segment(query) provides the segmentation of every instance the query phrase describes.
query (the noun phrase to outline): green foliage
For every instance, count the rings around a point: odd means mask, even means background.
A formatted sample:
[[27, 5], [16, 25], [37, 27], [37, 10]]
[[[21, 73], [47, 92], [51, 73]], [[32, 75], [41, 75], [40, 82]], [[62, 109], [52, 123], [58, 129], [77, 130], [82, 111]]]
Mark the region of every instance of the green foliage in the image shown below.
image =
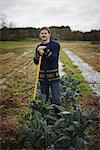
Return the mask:
[[76, 97], [81, 95], [80, 90], [79, 88], [78, 90], [78, 85], [81, 83], [77, 80], [76, 80], [69, 76], [62, 76], [61, 81], [61, 94], [64, 95], [63, 98], [66, 97], [67, 100], [69, 101], [73, 100], [73, 102], [76, 98]]
[[[83, 114], [85, 113], [81, 110], [80, 106], [75, 105], [71, 105], [74, 106], [74, 109], [70, 109], [72, 108], [70, 107], [69, 111], [66, 111], [66, 103], [73, 103], [77, 100], [75, 98], [80, 95], [79, 91], [77, 91], [77, 86], [79, 82], [74, 80], [69, 77], [62, 77], [61, 80], [61, 84], [63, 96], [67, 89], [65, 85], [70, 89], [66, 96], [63, 102], [63, 106], [56, 106], [60, 111], [59, 116], [60, 114], [59, 120], [58, 118], [54, 113], [53, 109], [55, 105], [51, 105], [48, 101], [48, 103], [45, 103], [44, 98], [43, 96], [42, 100], [37, 100], [31, 105], [32, 111], [31, 113], [26, 114], [26, 116], [31, 114], [33, 119], [29, 120], [25, 117], [24, 123], [22, 127], [22, 137], [23, 137], [20, 142], [23, 143], [25, 148], [28, 149], [36, 150], [41, 149], [39, 150], [45, 149], [43, 150], [58, 149], [78, 150], [88, 150], [89, 148], [89, 144], [86, 139], [87, 139], [85, 132], [88, 127], [90, 124], [92, 119], [95, 119], [96, 115], [94, 109], [89, 115]], [[71, 95], [69, 94], [68, 93], [71, 93]]]
[[[59, 27], [55, 26], [51, 26], [50, 28], [52, 33], [52, 37], [55, 38], [62, 40], [72, 40], [87, 41], [100, 41], [100, 30], [91, 30], [93, 31], [82, 33], [84, 32], [78, 31], [71, 31], [71, 28], [68, 26], [63, 26]], [[5, 25], [1, 30], [0, 28], [0, 33], [1, 35], [0, 40], [4, 41], [11, 40], [18, 40], [30, 38], [38, 38], [38, 30], [40, 29], [33, 28], [29, 27], [31, 28], [7, 28]]]
[[69, 76], [62, 76], [61, 81], [61, 93], [62, 105], [65, 105], [67, 111], [70, 111], [71, 110], [71, 106], [74, 106], [76, 102], [77, 97], [82, 96], [80, 92], [80, 88], [79, 90], [78, 85], [81, 83], [77, 80], [76, 80]]
[[[24, 134], [25, 138], [24, 136], [25, 140], [24, 143], [26, 148], [39, 149], [48, 147], [49, 145], [51, 146], [54, 141], [57, 137], [53, 130], [53, 125], [51, 124], [55, 124], [54, 123], [57, 119], [50, 115], [51, 110], [53, 110], [53, 106], [47, 103], [43, 103], [45, 102], [41, 100], [36, 100], [36, 102], [35, 103], [31, 105], [33, 111], [31, 113], [27, 113], [25, 117], [26, 122], [25, 123], [23, 126], [22, 130], [22, 134]], [[31, 114], [32, 115], [32, 119], [31, 121], [27, 120], [27, 116]]]

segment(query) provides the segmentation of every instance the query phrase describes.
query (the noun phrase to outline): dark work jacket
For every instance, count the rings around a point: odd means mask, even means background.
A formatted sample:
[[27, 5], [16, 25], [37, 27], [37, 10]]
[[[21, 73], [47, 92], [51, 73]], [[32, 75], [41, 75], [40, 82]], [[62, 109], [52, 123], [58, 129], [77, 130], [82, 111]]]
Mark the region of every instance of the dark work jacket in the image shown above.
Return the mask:
[[50, 41], [50, 42], [46, 44], [41, 43], [41, 44], [38, 45], [35, 51], [34, 62], [36, 64], [40, 63], [39, 62], [39, 57], [38, 52], [37, 50], [39, 46], [46, 46], [46, 49], [44, 50], [45, 52], [43, 56], [42, 55], [41, 67], [40, 65], [39, 80], [42, 81], [46, 80], [48, 81], [52, 81], [59, 80], [59, 73], [58, 66], [59, 68], [58, 63], [59, 59], [60, 45], [58, 42], [51, 40]]

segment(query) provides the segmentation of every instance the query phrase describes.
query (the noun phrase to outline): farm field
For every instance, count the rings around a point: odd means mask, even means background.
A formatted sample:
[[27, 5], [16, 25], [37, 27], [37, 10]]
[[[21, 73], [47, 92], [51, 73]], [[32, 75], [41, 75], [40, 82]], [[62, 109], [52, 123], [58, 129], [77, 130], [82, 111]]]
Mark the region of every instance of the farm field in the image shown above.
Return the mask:
[[[21, 126], [23, 123], [23, 117], [25, 113], [30, 111], [28, 104], [32, 99], [34, 87], [36, 73], [37, 67], [34, 67], [33, 60], [34, 50], [37, 44], [37, 42], [29, 41], [24, 41], [20, 42], [0, 42], [0, 93], [1, 115], [1, 122], [0, 126], [2, 130], [1, 142], [2, 144], [2, 149], [13, 149], [14, 144], [16, 148], [16, 142], [20, 137], [20, 130]], [[91, 45], [90, 43], [86, 42], [61, 42], [62, 48], [66, 48], [70, 49], [92, 66], [98, 71], [100, 71], [100, 46], [98, 45]], [[85, 81], [81, 76], [79, 71], [77, 71], [77, 72], [79, 72], [72, 77], [78, 76], [77, 80], [80, 79], [80, 86], [83, 97], [79, 95], [78, 102], [88, 114], [92, 108], [97, 108], [97, 115], [99, 108], [98, 103], [99, 97], [96, 96], [89, 87], [87, 82], [86, 84]], [[66, 73], [70, 75], [73, 74], [72, 71], [76, 72], [76, 66], [70, 67], [71, 63], [69, 59], [67, 58], [63, 52], [61, 52], [61, 59], [64, 59], [63, 64], [64, 62], [65, 67], [64, 69]], [[98, 128], [95, 124], [93, 129], [92, 127], [88, 132], [90, 137], [90, 132], [93, 132], [90, 138], [95, 148], [96, 143], [98, 146]], [[69, 63], [67, 67], [66, 66], [67, 63]], [[73, 69], [71, 70], [69, 68]], [[84, 86], [83, 84], [84, 81]]]
[[75, 54], [81, 58], [87, 63], [91, 66], [96, 70], [100, 72], [100, 44], [91, 44], [91, 42], [63, 42], [62, 45], [63, 48], [67, 48], [74, 52]]

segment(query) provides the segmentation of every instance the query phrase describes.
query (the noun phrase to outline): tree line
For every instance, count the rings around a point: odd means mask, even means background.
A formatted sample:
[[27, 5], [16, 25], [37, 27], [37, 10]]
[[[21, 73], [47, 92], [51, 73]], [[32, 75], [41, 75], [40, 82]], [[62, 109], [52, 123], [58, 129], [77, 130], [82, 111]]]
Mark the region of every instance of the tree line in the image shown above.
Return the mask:
[[[89, 32], [74, 31], [73, 32], [69, 26], [63, 26], [59, 27], [55, 26], [51, 26], [50, 28], [52, 33], [52, 37], [53, 39], [64, 40], [70, 41], [70, 40], [87, 41], [100, 41], [100, 30], [92, 30]], [[39, 28], [34, 28], [30, 27], [24, 28], [19, 28], [9, 27], [3, 26], [0, 30], [0, 41], [2, 41], [23, 40], [29, 38], [38, 38], [38, 34]]]

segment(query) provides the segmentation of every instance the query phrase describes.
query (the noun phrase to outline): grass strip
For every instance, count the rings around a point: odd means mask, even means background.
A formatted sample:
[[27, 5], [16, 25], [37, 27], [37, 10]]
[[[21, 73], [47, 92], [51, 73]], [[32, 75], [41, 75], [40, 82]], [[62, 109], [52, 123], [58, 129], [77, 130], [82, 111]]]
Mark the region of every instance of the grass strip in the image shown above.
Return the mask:
[[67, 72], [65, 73], [71, 76], [75, 79], [80, 81], [80, 83], [79, 88], [80, 88], [82, 93], [85, 94], [83, 93], [88, 93], [92, 92], [92, 90], [89, 86], [85, 79], [82, 75], [81, 71], [77, 68], [77, 66], [73, 64], [69, 57], [68, 57], [62, 50], [60, 54], [60, 59], [61, 61], [64, 65], [64, 72]]

